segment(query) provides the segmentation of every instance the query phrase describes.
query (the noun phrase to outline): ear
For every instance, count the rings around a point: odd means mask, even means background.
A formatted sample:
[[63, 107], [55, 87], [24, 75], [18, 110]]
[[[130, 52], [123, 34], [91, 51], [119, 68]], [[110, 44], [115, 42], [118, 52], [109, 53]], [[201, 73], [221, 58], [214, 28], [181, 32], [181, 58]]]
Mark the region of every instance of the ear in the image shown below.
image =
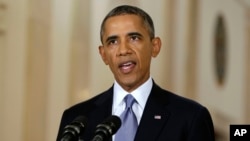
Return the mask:
[[152, 51], [152, 57], [157, 57], [158, 53], [159, 54], [161, 47], [161, 39], [159, 37], [155, 37], [152, 41], [153, 46]]
[[108, 63], [105, 52], [104, 47], [105, 46], [100, 45], [99, 48], [99, 53], [102, 58], [103, 62], [107, 65], [108, 65]]

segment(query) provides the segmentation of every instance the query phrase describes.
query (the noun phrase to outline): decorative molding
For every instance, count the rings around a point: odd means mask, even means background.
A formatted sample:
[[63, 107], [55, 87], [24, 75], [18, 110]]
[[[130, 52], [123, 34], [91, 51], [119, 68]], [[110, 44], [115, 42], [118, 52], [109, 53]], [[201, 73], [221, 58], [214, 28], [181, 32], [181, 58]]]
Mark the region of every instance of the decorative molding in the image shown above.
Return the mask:
[[6, 31], [4, 30], [6, 30], [4, 25], [5, 21], [5, 12], [7, 8], [7, 5], [5, 3], [1, 2], [0, 3], [0, 36], [3, 36], [4, 35]]
[[7, 9], [7, 5], [5, 3], [1, 2], [0, 3], [0, 10], [6, 10]]
[[6, 35], [5, 34], [5, 30], [1, 28], [0, 29], [0, 36]]
[[223, 15], [218, 15], [217, 19], [216, 20], [215, 30], [214, 35], [214, 61], [216, 78], [219, 85], [223, 85], [225, 83], [225, 79], [227, 70], [226, 71], [227, 65], [227, 35], [226, 35], [227, 33], [225, 25], [225, 20]]

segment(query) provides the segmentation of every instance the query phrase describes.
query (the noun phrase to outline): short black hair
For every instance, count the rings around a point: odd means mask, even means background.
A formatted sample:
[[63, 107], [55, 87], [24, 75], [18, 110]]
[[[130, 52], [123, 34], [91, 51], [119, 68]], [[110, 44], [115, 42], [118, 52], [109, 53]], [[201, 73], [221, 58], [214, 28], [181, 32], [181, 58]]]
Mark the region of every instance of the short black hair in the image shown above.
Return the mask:
[[128, 14], [135, 15], [139, 16], [143, 21], [143, 22], [149, 33], [151, 39], [153, 39], [155, 36], [154, 24], [152, 18], [143, 10], [137, 7], [128, 5], [123, 5], [116, 7], [108, 13], [102, 22], [101, 26], [100, 35], [101, 40], [102, 42], [102, 37], [104, 32], [104, 28], [105, 22], [106, 22], [108, 18], [120, 15], [124, 15]]

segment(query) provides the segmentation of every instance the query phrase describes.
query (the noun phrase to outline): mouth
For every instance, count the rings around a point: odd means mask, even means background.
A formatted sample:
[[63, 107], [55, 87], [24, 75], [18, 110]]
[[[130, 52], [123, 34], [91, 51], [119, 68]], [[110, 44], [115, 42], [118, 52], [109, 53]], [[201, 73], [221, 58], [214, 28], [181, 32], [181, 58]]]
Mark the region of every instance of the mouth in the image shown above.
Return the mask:
[[120, 69], [122, 73], [127, 74], [131, 72], [132, 72], [136, 65], [136, 62], [132, 61], [126, 61], [128, 62], [124, 62], [119, 65], [119, 69]]

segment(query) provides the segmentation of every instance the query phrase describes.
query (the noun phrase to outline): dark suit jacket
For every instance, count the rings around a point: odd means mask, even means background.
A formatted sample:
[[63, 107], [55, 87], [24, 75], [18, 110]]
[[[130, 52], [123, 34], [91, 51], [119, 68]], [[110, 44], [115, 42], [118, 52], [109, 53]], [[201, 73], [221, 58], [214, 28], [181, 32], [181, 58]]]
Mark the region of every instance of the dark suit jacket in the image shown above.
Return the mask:
[[[214, 129], [211, 117], [207, 109], [198, 103], [188, 99], [182, 97], [162, 89], [154, 83], [143, 113], [135, 138], [135, 141], [214, 141]], [[58, 135], [56, 140], [59, 141], [61, 135], [64, 127], [68, 124], [72, 122], [77, 116], [82, 115], [86, 116], [88, 119], [88, 123], [86, 129], [81, 137], [86, 141], [90, 141], [94, 135], [95, 127], [108, 117], [111, 116], [112, 109], [113, 91], [113, 87], [91, 99], [73, 106], [69, 109], [65, 110], [62, 117]]]

